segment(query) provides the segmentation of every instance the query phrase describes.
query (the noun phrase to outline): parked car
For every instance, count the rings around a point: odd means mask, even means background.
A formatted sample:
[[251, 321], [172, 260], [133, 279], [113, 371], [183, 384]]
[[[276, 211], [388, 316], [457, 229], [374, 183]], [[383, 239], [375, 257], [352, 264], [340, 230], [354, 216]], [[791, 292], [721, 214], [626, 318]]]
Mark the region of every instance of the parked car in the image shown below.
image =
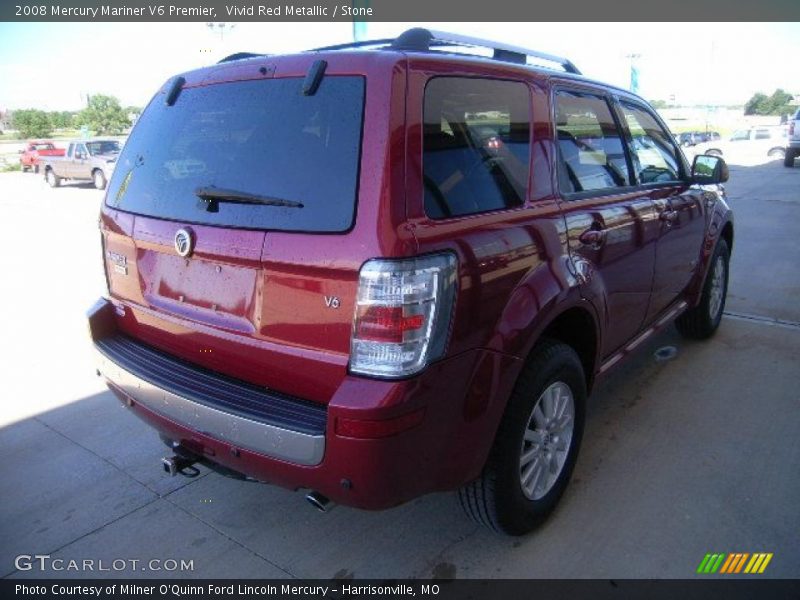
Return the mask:
[[722, 138], [719, 133], [715, 131], [707, 131], [703, 132], [696, 132], [697, 139], [697, 143], [719, 140]]
[[680, 145], [686, 147], [694, 146], [701, 141], [697, 132], [684, 132], [677, 135], [677, 139]]
[[800, 109], [798, 109], [788, 123], [787, 141], [787, 145], [785, 149], [784, 166], [793, 167], [795, 158], [800, 156]]
[[777, 126], [768, 127], [753, 127], [736, 131], [726, 140], [719, 140], [700, 143], [693, 148], [693, 152], [706, 154], [721, 157], [725, 157], [730, 160], [765, 159], [763, 158], [784, 159], [787, 141], [785, 128]]
[[701, 143], [720, 139], [720, 136], [718, 132], [710, 131], [703, 132], [697, 131], [685, 132], [677, 134], [676, 138], [681, 146], [690, 147]]
[[57, 148], [52, 141], [30, 141], [23, 150], [20, 151], [20, 162], [23, 172], [30, 171], [38, 174], [40, 167], [40, 163], [43, 157], [64, 156], [65, 150], [61, 148]]
[[42, 166], [46, 180], [51, 187], [58, 187], [65, 180], [92, 181], [95, 187], [100, 190], [104, 189], [114, 170], [120, 150], [120, 142], [113, 139], [93, 139], [70, 142], [64, 156], [49, 156], [43, 161]]
[[[305, 490], [308, 502], [324, 511], [334, 503], [381, 510], [435, 491], [458, 490], [464, 510], [479, 523], [513, 535], [528, 532], [552, 510], [566, 488], [580, 448], [588, 396], [596, 384], [655, 332], [673, 321], [686, 337], [707, 338], [718, 329], [725, 303], [734, 222], [720, 183], [728, 178], [723, 159], [699, 155], [691, 168], [660, 118], [640, 96], [584, 78], [569, 60], [490, 41], [416, 29], [370, 49], [342, 46], [283, 56], [242, 55], [175, 77], [160, 88], [136, 124], [119, 158], [101, 209], [100, 226], [108, 293], [88, 313], [99, 372], [122, 402], [158, 431], [171, 450], [162, 465], [172, 475], [200, 462], [229, 475]], [[488, 47], [496, 59], [436, 51], [442, 43]], [[524, 65], [528, 56], [553, 62], [553, 69]]]

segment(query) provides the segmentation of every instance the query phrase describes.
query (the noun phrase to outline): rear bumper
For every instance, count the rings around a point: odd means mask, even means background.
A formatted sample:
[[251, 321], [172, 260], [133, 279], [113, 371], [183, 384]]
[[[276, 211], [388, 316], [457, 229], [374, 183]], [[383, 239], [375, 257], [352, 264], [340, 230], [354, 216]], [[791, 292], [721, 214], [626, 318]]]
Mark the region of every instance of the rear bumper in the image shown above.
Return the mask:
[[[403, 381], [383, 381], [347, 376], [327, 405], [282, 398], [283, 405], [274, 403], [270, 393], [199, 369], [150, 349], [152, 360], [123, 348], [117, 353], [108, 341], [119, 339], [112, 304], [102, 299], [89, 312], [89, 325], [98, 360], [98, 370], [124, 405], [166, 437], [209, 460], [259, 480], [294, 489], [314, 489], [338, 503], [369, 509], [385, 509], [426, 493], [457, 488], [478, 475], [486, 459], [507, 398], [520, 365], [518, 359], [489, 351], [475, 350], [432, 365], [419, 376]], [[177, 361], [171, 368], [154, 369], [151, 363], [163, 359]], [[236, 394], [227, 395], [226, 386], [234, 386]]]
[[[145, 369], [137, 368], [138, 355], [132, 360], [122, 353], [126, 350], [131, 355], [130, 349], [118, 350], [116, 345], [100, 340], [95, 343], [97, 371], [117, 390], [123, 393], [127, 403], [133, 402], [142, 408], [176, 422], [181, 423], [197, 432], [213, 432], [221, 440], [236, 448], [244, 448], [277, 459], [304, 465], [316, 465], [320, 463], [324, 454], [325, 440], [324, 431], [300, 431], [258, 419], [256, 415], [251, 416], [229, 412], [218, 406], [200, 401], [189, 392], [182, 392], [180, 386], [157, 384], [157, 377], [149, 377]], [[203, 375], [200, 370], [195, 375]], [[243, 388], [245, 393], [251, 390]]]

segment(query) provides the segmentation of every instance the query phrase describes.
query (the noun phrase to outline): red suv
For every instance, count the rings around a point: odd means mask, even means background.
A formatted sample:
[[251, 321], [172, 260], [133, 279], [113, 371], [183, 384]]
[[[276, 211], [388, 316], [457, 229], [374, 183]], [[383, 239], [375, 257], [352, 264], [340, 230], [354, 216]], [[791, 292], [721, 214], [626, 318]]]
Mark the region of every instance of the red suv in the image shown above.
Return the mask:
[[[106, 194], [100, 224], [109, 294], [90, 311], [90, 326], [102, 375], [122, 402], [156, 429], [175, 452], [163, 464], [173, 474], [200, 462], [232, 475], [307, 491], [311, 503], [324, 510], [334, 502], [372, 510], [391, 507], [430, 492], [458, 489], [463, 506], [474, 519], [512, 535], [529, 531], [554, 507], [569, 480], [581, 441], [587, 396], [596, 381], [658, 329], [674, 320], [689, 337], [709, 337], [721, 322], [727, 285], [733, 221], [721, 187], [728, 171], [720, 157], [698, 156], [691, 169], [658, 115], [635, 94], [584, 78], [568, 60], [516, 47], [415, 28], [399, 37], [284, 56], [239, 55], [168, 81], [149, 104], [125, 146]], [[465, 54], [464, 48], [488, 48], [489, 57]]]

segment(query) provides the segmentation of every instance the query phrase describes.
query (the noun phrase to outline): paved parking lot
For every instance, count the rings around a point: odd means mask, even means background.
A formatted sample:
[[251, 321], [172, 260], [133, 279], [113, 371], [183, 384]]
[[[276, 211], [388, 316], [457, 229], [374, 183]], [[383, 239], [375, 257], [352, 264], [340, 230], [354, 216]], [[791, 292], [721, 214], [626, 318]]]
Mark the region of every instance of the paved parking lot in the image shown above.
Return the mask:
[[[275, 577], [433, 577], [442, 579], [476, 577], [690, 577], [706, 552], [773, 552], [766, 577], [800, 577], [800, 393], [798, 389], [800, 337], [800, 169], [772, 163], [732, 167], [728, 190], [737, 216], [728, 311], [717, 336], [707, 343], [685, 342], [670, 327], [599, 389], [591, 400], [583, 450], [571, 486], [553, 517], [537, 533], [518, 539], [496, 536], [466, 521], [451, 493], [428, 496], [391, 511], [372, 513], [341, 507], [326, 515], [311, 510], [299, 493], [226, 479], [204, 470], [196, 479], [168, 478], [158, 464], [165, 451], [156, 434], [129, 414], [94, 377], [82, 313], [104, 289], [96, 221], [102, 194], [84, 185], [51, 190], [37, 177], [18, 173], [0, 174], [0, 255], [2, 395], [0, 423], [0, 576]], [[17, 570], [14, 563], [19, 554], [46, 554], [67, 560], [140, 560], [137, 566], [109, 572]], [[142, 571], [150, 559], [193, 561], [193, 571]], [[677, 347], [677, 357], [658, 363], [652, 353], [666, 344]]]

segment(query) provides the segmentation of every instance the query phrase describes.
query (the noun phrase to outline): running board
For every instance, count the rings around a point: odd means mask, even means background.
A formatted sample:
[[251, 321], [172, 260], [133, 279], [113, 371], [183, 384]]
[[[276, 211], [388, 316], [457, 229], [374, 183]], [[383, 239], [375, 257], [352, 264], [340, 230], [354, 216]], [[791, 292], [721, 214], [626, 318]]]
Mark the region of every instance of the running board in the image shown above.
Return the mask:
[[603, 363], [598, 371], [598, 375], [602, 375], [621, 360], [629, 355], [646, 340], [665, 326], [670, 323], [688, 307], [687, 301], [680, 301], [677, 305], [666, 313], [651, 326], [636, 337], [623, 348], [618, 351]]

